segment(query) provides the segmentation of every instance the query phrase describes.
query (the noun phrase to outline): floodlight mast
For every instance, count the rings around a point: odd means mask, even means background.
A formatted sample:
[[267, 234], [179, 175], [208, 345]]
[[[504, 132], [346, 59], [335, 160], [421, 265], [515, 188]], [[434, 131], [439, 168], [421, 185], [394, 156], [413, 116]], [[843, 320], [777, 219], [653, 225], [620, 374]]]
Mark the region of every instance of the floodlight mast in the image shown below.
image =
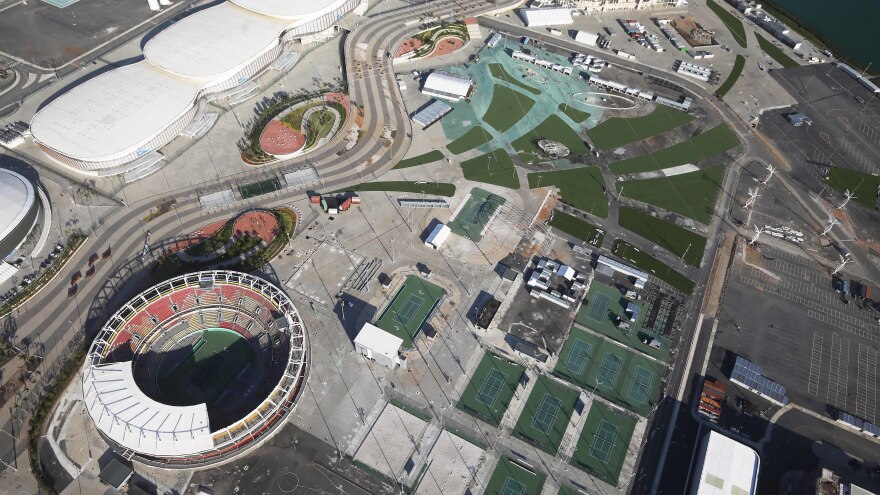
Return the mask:
[[844, 194], [844, 201], [835, 209], [840, 210], [841, 210], [853, 199], [859, 199], [848, 189], [847, 189]]
[[754, 204], [757, 198], [761, 196], [757, 187], [753, 190], [749, 187], [749, 197], [746, 202], [744, 206], [745, 209], [751, 209]]
[[767, 185], [772, 178], [776, 170], [776, 168], [772, 165], [767, 165], [767, 169], [768, 173], [767, 177], [761, 182], [761, 185]]
[[846, 265], [851, 263], [854, 261], [853, 260], [849, 258], [849, 254], [847, 252], [847, 256], [839, 255], [840, 260], [840, 264], [832, 271], [831, 276], [835, 275], [841, 271]]
[[838, 225], [840, 222], [833, 215], [829, 214], [828, 223], [821, 233], [819, 235], [820, 237], [828, 234], [832, 230], [834, 226]]
[[759, 229], [757, 225], [754, 225], [755, 234], [749, 242], [748, 244], [752, 246], [756, 244], [759, 237], [760, 237], [761, 233], [763, 233], [766, 228], [767, 227], [760, 228]]

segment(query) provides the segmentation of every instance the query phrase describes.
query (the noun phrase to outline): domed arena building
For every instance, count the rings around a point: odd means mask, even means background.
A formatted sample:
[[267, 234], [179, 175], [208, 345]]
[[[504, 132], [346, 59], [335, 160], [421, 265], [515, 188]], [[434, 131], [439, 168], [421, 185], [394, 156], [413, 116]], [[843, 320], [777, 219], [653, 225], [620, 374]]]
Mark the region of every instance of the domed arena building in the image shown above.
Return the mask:
[[0, 209], [0, 259], [5, 258], [17, 249], [25, 240], [37, 222], [40, 204], [36, 189], [30, 181], [21, 175], [10, 170], [0, 168], [0, 197], [3, 201], [3, 205]]
[[158, 150], [182, 133], [209, 129], [214, 120], [208, 115], [205, 97], [233, 97], [239, 91], [245, 94], [258, 88], [247, 86], [252, 79], [275, 61], [293, 55], [290, 50], [292, 43], [306, 44], [331, 37], [340, 18], [357, 7], [366, 8], [366, 0], [231, 0], [198, 11], [174, 23], [146, 42], [142, 61], [114, 69], [90, 79], [50, 102], [33, 117], [30, 128], [34, 141], [47, 156], [77, 172], [97, 176], [125, 174], [135, 179], [160, 168], [163, 158]]
[[82, 382], [85, 406], [98, 431], [111, 447], [126, 458], [166, 468], [199, 467], [228, 460], [254, 448], [282, 425], [297, 403], [306, 379], [308, 356], [307, 334], [295, 306], [280, 289], [260, 278], [234, 271], [203, 271], [176, 277], [154, 286], [134, 297], [110, 318], [97, 335], [89, 351]]

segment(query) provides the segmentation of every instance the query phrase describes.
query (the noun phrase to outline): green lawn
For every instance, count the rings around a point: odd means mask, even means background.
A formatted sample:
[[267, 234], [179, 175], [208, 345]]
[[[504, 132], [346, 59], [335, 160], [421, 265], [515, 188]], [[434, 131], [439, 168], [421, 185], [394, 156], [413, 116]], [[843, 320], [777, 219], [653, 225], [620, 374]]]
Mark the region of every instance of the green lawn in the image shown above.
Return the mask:
[[621, 206], [619, 212], [619, 226], [639, 235], [678, 256], [693, 266], [698, 267], [703, 256], [707, 239], [696, 233], [633, 208]]
[[613, 411], [603, 403], [597, 401], [593, 401], [572, 458], [571, 464], [586, 471], [613, 486], [617, 485], [621, 469], [629, 451], [629, 446], [636, 423], [636, 419], [629, 415]]
[[733, 87], [740, 77], [745, 64], [745, 57], [738, 54], [735, 60], [734, 65], [730, 73], [721, 86], [720, 85], [714, 94], [719, 98], [723, 98]]
[[572, 215], [559, 211], [555, 211], [552, 218], [548, 224], [551, 226], [572, 236], [598, 247], [601, 246], [605, 233], [594, 226]]
[[589, 150], [577, 132], [568, 124], [557, 115], [550, 115], [531, 131], [513, 141], [512, 146], [522, 160], [528, 163], [539, 161], [545, 161], [545, 156], [538, 146], [538, 141], [542, 139], [549, 139], [560, 142], [567, 147], [572, 155], [586, 155]]
[[667, 177], [617, 182], [617, 192], [623, 191], [623, 196], [656, 206], [688, 217], [705, 224], [711, 219], [720, 188], [725, 168], [721, 164], [705, 169]]
[[447, 149], [452, 153], [456, 155], [475, 148], [490, 141], [492, 138], [491, 134], [478, 125], [470, 128], [467, 132], [447, 145]]
[[690, 139], [652, 153], [612, 163], [609, 167], [614, 174], [625, 174], [651, 171], [696, 162], [722, 153], [739, 145], [739, 140], [730, 128], [724, 123], [719, 125]]
[[403, 169], [423, 165], [444, 159], [443, 153], [438, 150], [433, 150], [427, 153], [402, 160], [395, 165], [392, 169]]
[[596, 393], [613, 402], [644, 416], [648, 415], [658, 395], [661, 377], [664, 371], [664, 366], [654, 361], [577, 327], [573, 327], [559, 354], [559, 359], [553, 371], [554, 374], [581, 387], [586, 391]]
[[613, 245], [612, 252], [627, 263], [631, 263], [640, 269], [657, 277], [677, 289], [686, 294], [692, 294], [694, 287], [694, 282], [685, 276], [669, 267], [669, 266], [657, 259], [620, 239], [617, 239]]
[[408, 275], [402, 285], [376, 321], [374, 325], [385, 331], [403, 339], [402, 347], [407, 348], [413, 347], [413, 340], [419, 333], [426, 320], [431, 314], [437, 304], [441, 301], [445, 294], [445, 290], [415, 275]]
[[488, 64], [491, 75], [495, 78], [516, 86], [529, 92], [535, 95], [540, 95], [542, 91], [530, 85], [524, 83], [518, 79], [510, 75], [501, 64], [495, 63]]
[[537, 379], [513, 431], [513, 435], [530, 443], [554, 456], [564, 436], [572, 413], [579, 395], [577, 391], [561, 385], [545, 375], [541, 375]]
[[462, 394], [456, 407], [494, 426], [499, 425], [517, 388], [524, 372], [524, 367], [487, 352], [483, 357]]
[[513, 461], [507, 457], [502, 457], [495, 468], [485, 490], [483, 495], [540, 495], [546, 478], [546, 474], [534, 471]]
[[650, 114], [641, 117], [629, 118], [613, 117], [592, 128], [587, 133], [595, 146], [600, 149], [607, 149], [614, 148], [671, 130], [691, 121], [695, 118], [687, 113], [678, 111], [659, 104]]
[[758, 41], [760, 48], [769, 55], [784, 68], [797, 67], [800, 65], [795, 60], [790, 57], [780, 48], [756, 32], [755, 35]]
[[535, 104], [535, 100], [507, 87], [496, 84], [493, 88], [492, 98], [489, 106], [482, 120], [498, 131], [503, 132], [507, 130], [519, 121], [522, 117], [526, 115], [531, 108]]
[[604, 181], [601, 170], [597, 167], [582, 167], [573, 169], [530, 173], [528, 177], [530, 188], [546, 187], [552, 185], [556, 186], [563, 201], [579, 209], [605, 219], [608, 215], [608, 201], [604, 189]]
[[880, 177], [867, 173], [835, 167], [831, 167], [827, 178], [825, 182], [831, 187], [841, 193], [844, 193], [847, 189], [855, 195], [853, 201], [872, 210], [876, 208], [876, 197], [878, 189], [880, 186]]
[[432, 182], [420, 183], [409, 181], [386, 181], [382, 182], [373, 182], [363, 183], [333, 192], [338, 193], [348, 191], [373, 191], [404, 192], [429, 194], [447, 197], [453, 196], [456, 189], [454, 185], [449, 183], [438, 183]]
[[735, 40], [741, 47], [746, 48], [748, 44], [744, 26], [742, 22], [738, 17], [728, 10], [729, 6], [725, 3], [721, 5], [712, 0], [706, 0], [707, 5], [722, 21], [731, 33]]
[[590, 117], [589, 113], [578, 109], [565, 103], [560, 103], [557, 109], [567, 116], [574, 122], [584, 122]]
[[472, 159], [461, 162], [461, 167], [466, 179], [482, 183], [493, 184], [512, 189], [519, 189], [520, 185], [519, 179], [514, 165], [510, 157], [505, 150], [499, 148], [491, 152]]

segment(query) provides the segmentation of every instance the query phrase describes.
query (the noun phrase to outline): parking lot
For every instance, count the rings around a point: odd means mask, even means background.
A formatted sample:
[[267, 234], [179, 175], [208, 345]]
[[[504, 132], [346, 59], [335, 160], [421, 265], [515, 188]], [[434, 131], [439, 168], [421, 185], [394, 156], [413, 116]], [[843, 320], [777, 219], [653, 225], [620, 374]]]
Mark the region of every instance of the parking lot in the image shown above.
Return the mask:
[[[764, 245], [760, 254], [752, 253], [745, 260], [738, 256], [730, 274], [721, 310], [709, 374], [728, 376], [729, 370], [724, 369], [732, 354], [742, 356], [762, 366], [765, 376], [785, 386], [790, 401], [821, 414], [827, 414], [835, 410], [845, 411], [873, 423], [877, 421], [877, 346], [880, 341], [880, 332], [872, 310], [860, 308], [857, 302], [851, 300], [848, 305], [831, 286], [831, 277], [817, 262], [790, 252]], [[740, 394], [754, 400], [755, 395], [740, 390]]]

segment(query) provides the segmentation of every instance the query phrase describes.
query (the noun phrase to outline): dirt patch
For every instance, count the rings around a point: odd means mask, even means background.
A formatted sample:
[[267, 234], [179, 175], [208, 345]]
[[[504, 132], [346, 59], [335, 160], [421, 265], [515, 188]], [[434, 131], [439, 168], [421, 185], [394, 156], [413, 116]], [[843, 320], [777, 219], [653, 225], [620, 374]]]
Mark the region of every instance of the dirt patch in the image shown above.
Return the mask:
[[450, 54], [462, 48], [466, 43], [460, 38], [452, 36], [448, 36], [437, 40], [433, 51], [428, 55], [429, 57], [440, 56]]
[[697, 21], [690, 15], [681, 16], [677, 19], [673, 20], [672, 25], [679, 34], [693, 47], [709, 46], [717, 44], [710, 33], [701, 27]]
[[421, 40], [414, 38], [409, 38], [402, 43], [398, 48], [395, 53], [395, 57], [400, 57], [407, 54], [417, 50], [423, 46], [423, 42]]
[[271, 242], [277, 234], [279, 228], [279, 224], [276, 216], [269, 211], [259, 210], [255, 210], [246, 213], [236, 218], [233, 228], [233, 232], [237, 235], [244, 233], [248, 233], [261, 238], [267, 243]]
[[275, 155], [287, 155], [295, 152], [301, 149], [305, 143], [305, 135], [290, 128], [278, 120], [272, 120], [266, 127], [262, 133], [259, 142], [261, 149], [270, 154]]

